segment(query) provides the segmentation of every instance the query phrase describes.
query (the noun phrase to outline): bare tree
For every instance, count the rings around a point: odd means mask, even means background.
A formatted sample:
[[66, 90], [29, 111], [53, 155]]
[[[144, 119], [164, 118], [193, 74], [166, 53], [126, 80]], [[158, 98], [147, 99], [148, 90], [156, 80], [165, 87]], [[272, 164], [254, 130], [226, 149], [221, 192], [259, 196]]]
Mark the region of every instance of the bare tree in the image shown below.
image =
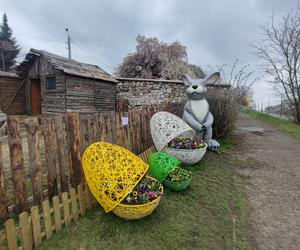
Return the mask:
[[299, 79], [300, 73], [299, 69], [300, 65], [300, 11], [299, 7], [295, 9], [292, 9], [284, 16], [279, 20], [275, 20], [273, 15], [271, 19], [271, 23], [266, 25], [260, 26], [263, 38], [257, 45], [253, 45], [255, 55], [262, 60], [265, 71], [270, 75], [275, 88], [289, 106], [290, 110], [293, 115], [296, 122], [300, 125], [300, 90]]
[[216, 67], [209, 66], [209, 67], [212, 72], [217, 71], [221, 72], [221, 81], [225, 84], [229, 84], [231, 87], [229, 91], [232, 93], [236, 100], [238, 104], [243, 104], [245, 98], [250, 98], [252, 94], [252, 92], [251, 88], [260, 78], [260, 76], [256, 75], [253, 70], [252, 71], [249, 64], [241, 66], [239, 66], [239, 61], [240, 60], [236, 59], [231, 68], [229, 72], [225, 68], [229, 65], [225, 64], [220, 66], [214, 66]]

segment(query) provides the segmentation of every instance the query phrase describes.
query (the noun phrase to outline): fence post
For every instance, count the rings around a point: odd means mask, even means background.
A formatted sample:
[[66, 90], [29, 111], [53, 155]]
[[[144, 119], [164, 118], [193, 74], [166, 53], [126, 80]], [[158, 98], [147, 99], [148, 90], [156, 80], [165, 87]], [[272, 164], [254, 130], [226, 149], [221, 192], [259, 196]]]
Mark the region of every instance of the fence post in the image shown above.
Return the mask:
[[55, 141], [56, 137], [53, 133], [52, 119], [50, 118], [43, 117], [42, 124], [43, 124], [43, 128], [45, 143], [45, 147], [46, 165], [48, 172], [48, 198], [51, 199], [56, 195], [58, 194], [57, 183], [56, 162], [56, 155], [57, 151], [55, 149]]
[[107, 114], [106, 112], [103, 112], [99, 113], [99, 132], [100, 136], [99, 140], [102, 141], [108, 141], [107, 129], [106, 128], [108, 119]]
[[130, 111], [128, 112], [129, 126], [130, 141], [131, 147], [131, 151], [135, 153], [136, 153], [136, 134], [134, 129], [135, 121], [133, 115], [133, 111]]
[[56, 232], [60, 231], [62, 227], [61, 218], [61, 211], [59, 202], [59, 198], [60, 197], [56, 196], [55, 197], [54, 196], [52, 200], [53, 206], [54, 218], [55, 226], [55, 230]]
[[26, 250], [31, 250], [33, 247], [32, 230], [28, 215], [28, 213], [26, 212], [24, 212], [19, 215], [19, 219], [20, 223], [22, 240], [23, 245], [23, 249]]
[[6, 235], [8, 245], [8, 249], [11, 250], [16, 250], [18, 249], [17, 242], [15, 227], [15, 223], [13, 219], [10, 219], [6, 221], [4, 225], [5, 225]]
[[68, 191], [68, 170], [67, 161], [68, 155], [67, 146], [66, 131], [64, 127], [62, 115], [58, 115], [60, 116], [56, 116], [55, 121], [56, 136], [57, 140], [58, 154], [58, 160], [60, 176], [61, 190], [61, 192], [65, 192]]
[[4, 221], [8, 219], [8, 207], [6, 190], [5, 183], [4, 167], [3, 162], [2, 154], [1, 141], [0, 142], [0, 221], [1, 223], [6, 222]]
[[93, 135], [92, 130], [93, 132], [92, 125], [92, 116], [93, 115], [89, 114], [87, 116], [87, 122], [88, 138], [88, 145], [92, 144], [93, 142]]
[[68, 113], [68, 129], [69, 145], [71, 157], [71, 167], [72, 171], [71, 180], [72, 187], [76, 187], [81, 183], [83, 176], [81, 165], [80, 144], [80, 131], [79, 118], [79, 114], [77, 113]]
[[48, 199], [42, 203], [44, 219], [45, 227], [45, 235], [47, 240], [51, 238], [52, 236], [52, 222], [50, 210], [49, 201]]
[[109, 129], [111, 136], [111, 141], [112, 143], [116, 143], [117, 139], [116, 138], [116, 114], [115, 114], [116, 112], [115, 111], [111, 111], [110, 114], [110, 125]]
[[35, 247], [39, 246], [42, 242], [42, 237], [41, 230], [40, 219], [39, 210], [38, 206], [35, 206], [31, 208], [31, 214], [32, 230], [33, 234], [34, 244]]
[[86, 114], [81, 114], [80, 117], [80, 139], [80, 153], [82, 156], [86, 148], [89, 144], [89, 135], [90, 131], [88, 129], [88, 119]]
[[12, 117], [8, 117], [7, 123], [8, 127], [7, 126], [8, 132], [8, 143], [10, 152], [11, 164], [11, 168], [13, 184], [13, 188], [15, 208], [15, 212], [18, 214], [27, 209], [27, 196], [25, 180], [25, 174], [23, 157], [22, 146], [21, 138], [19, 132], [19, 119]]
[[99, 139], [99, 129], [98, 118], [99, 114], [98, 113], [94, 113], [93, 116], [93, 142], [97, 142]]
[[75, 188], [71, 188], [70, 191], [71, 198], [72, 214], [73, 219], [75, 222], [78, 218], [78, 208], [77, 197]]
[[65, 225], [68, 225], [70, 222], [70, 214], [69, 201], [68, 194], [69, 193], [66, 192], [62, 193], [63, 211], [64, 217], [64, 221]]
[[27, 133], [29, 156], [29, 164], [31, 177], [32, 187], [32, 191], [35, 205], [41, 204], [43, 200], [42, 181], [42, 175], [40, 167], [40, 152], [39, 131], [39, 127], [38, 122], [36, 118], [24, 121], [27, 129]]
[[80, 213], [81, 218], [85, 213], [86, 211], [85, 199], [83, 191], [83, 186], [81, 183], [80, 186], [79, 184], [77, 188], [78, 192], [78, 196]]

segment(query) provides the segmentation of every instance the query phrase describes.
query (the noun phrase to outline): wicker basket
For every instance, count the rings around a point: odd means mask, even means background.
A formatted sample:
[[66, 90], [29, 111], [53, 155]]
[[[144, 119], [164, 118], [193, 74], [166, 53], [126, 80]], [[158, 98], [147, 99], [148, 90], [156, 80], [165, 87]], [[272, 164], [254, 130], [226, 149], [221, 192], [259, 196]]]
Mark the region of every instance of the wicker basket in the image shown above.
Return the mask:
[[181, 191], [186, 189], [189, 185], [191, 181], [191, 177], [189, 180], [183, 182], [177, 183], [171, 182], [167, 180], [166, 180], [162, 183], [168, 188], [171, 190], [177, 191]]
[[[159, 196], [154, 200], [148, 203], [136, 205], [132, 205], [124, 204], [121, 203], [112, 210], [113, 213], [122, 218], [128, 220], [134, 220], [143, 218], [152, 213], [154, 209], [158, 206], [160, 199], [161, 201], [162, 196]], [[148, 176], [146, 177], [153, 179], [155, 179]], [[162, 186], [162, 190], [163, 192], [163, 188]]]
[[156, 152], [148, 156], [149, 168], [149, 172], [151, 176], [152, 176], [161, 182], [163, 182], [172, 170], [173, 170], [177, 167], [180, 166], [181, 162], [173, 156], [168, 154], [164, 152]]
[[112, 210], [121, 203], [122, 200], [130, 193], [143, 177], [146, 173], [148, 169], [148, 165], [143, 162], [140, 158], [131, 152], [119, 146], [104, 142], [96, 142], [98, 143], [91, 144], [85, 151], [82, 158], [83, 168], [87, 183], [92, 193], [107, 213]]
[[158, 152], [151, 154], [148, 159], [149, 165], [149, 173], [161, 182], [167, 187], [172, 190], [178, 191], [186, 189], [189, 184], [190, 184], [191, 180], [191, 178], [188, 180], [184, 182], [177, 183], [171, 182], [166, 180], [167, 177], [172, 171], [180, 166], [181, 162], [175, 158], [175, 157], [164, 152]]
[[156, 112], [152, 117], [150, 121], [150, 128], [153, 141], [157, 150], [160, 151], [168, 144], [168, 142], [177, 137], [181, 137], [194, 138], [195, 132], [187, 123], [177, 116], [171, 113], [167, 112]]
[[167, 146], [170, 141], [175, 138], [180, 137], [191, 138], [191, 139], [195, 136], [195, 132], [187, 123], [177, 116], [173, 114], [166, 112], [156, 112], [152, 117], [150, 123], [150, 128], [153, 141], [157, 150], [159, 151], [163, 151], [175, 157], [179, 160], [186, 165], [191, 165], [195, 164], [201, 160], [205, 153], [207, 148], [207, 144], [204, 148], [196, 149], [177, 149], [171, 148]]
[[204, 156], [207, 149], [207, 145], [206, 143], [204, 148], [194, 149], [179, 149], [168, 147], [164, 147], [163, 150], [164, 151], [167, 153], [172, 155], [182, 162], [186, 165], [193, 165], [200, 161], [203, 157]]

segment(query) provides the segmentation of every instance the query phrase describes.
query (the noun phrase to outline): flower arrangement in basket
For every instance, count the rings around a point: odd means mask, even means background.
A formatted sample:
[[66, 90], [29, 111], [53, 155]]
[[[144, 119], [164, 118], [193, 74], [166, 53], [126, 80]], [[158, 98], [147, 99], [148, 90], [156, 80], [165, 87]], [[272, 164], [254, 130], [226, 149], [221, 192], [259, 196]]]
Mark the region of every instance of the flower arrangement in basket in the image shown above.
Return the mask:
[[177, 116], [168, 112], [156, 112], [152, 117], [150, 121], [150, 128], [153, 141], [157, 150], [166, 152], [169, 154], [174, 156], [184, 164], [187, 165], [192, 165], [200, 161], [203, 157], [205, 153], [207, 148], [207, 144], [200, 140], [193, 139], [195, 135], [195, 132], [187, 123]]
[[140, 219], [152, 213], [154, 209], [158, 206], [160, 200], [163, 194], [163, 186], [159, 181], [149, 176], [145, 176], [149, 166], [143, 162], [140, 158], [131, 152], [119, 146], [110, 143], [102, 142], [97, 142], [89, 146], [85, 151], [82, 158], [83, 168], [87, 183], [93, 195], [107, 213], [111, 211], [120, 217], [129, 220], [136, 219]]
[[181, 162], [175, 158], [175, 157], [164, 152], [157, 152], [150, 155], [148, 159], [149, 165], [149, 170], [150, 174], [163, 183], [167, 187], [172, 190], [180, 191], [186, 189], [189, 185], [191, 181], [192, 176], [190, 171], [180, 168]]

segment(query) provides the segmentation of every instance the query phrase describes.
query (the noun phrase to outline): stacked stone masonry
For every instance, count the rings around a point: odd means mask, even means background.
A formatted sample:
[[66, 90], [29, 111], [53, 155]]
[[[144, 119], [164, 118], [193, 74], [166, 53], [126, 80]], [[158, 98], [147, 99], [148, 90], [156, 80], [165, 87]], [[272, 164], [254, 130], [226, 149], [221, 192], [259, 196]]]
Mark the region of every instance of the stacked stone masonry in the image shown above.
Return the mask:
[[121, 78], [117, 78], [118, 82], [117, 87], [117, 101], [127, 101], [129, 106], [127, 107], [130, 109], [134, 108], [138, 108], [146, 105], [166, 103], [166, 102], [171, 103], [185, 102], [187, 99], [185, 92], [185, 87], [182, 81], [172, 80], [146, 79]]

